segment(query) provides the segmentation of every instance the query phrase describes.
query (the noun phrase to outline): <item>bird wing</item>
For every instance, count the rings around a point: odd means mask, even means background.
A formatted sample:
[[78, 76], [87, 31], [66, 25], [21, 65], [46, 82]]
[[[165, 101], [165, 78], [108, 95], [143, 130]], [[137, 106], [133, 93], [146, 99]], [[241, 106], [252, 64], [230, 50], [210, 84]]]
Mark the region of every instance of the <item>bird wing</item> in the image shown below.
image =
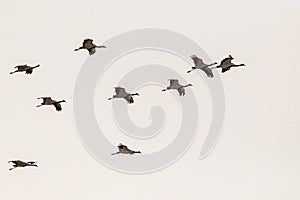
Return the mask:
[[179, 83], [177, 79], [170, 79], [170, 84], [171, 88], [173, 86], [179, 86]]
[[125, 88], [119, 87], [115, 87], [115, 90], [116, 94], [121, 96], [126, 94], [126, 92]]
[[177, 91], [178, 91], [180, 96], [184, 96], [185, 94], [185, 88], [181, 87], [182, 88], [178, 88]]
[[214, 77], [213, 72], [212, 74], [212, 69], [211, 69], [207, 67], [203, 68], [200, 69], [202, 70], [206, 73], [208, 77]]
[[54, 101], [50, 98], [52, 97], [40, 97], [36, 99], [43, 99], [43, 103], [47, 103], [47, 102], [51, 103]]
[[129, 104], [135, 103], [134, 102], [132, 95], [128, 95], [124, 97]]
[[222, 73], [226, 72], [226, 71], [230, 70], [230, 67], [226, 67], [228, 68], [222, 68]]
[[53, 105], [55, 106], [56, 110], [57, 111], [61, 111], [62, 109], [62, 107], [60, 103], [55, 102]]
[[93, 55], [96, 51], [96, 48], [95, 48], [91, 47], [93, 48], [88, 48], [89, 54], [89, 55]]
[[231, 64], [231, 60], [233, 60], [233, 58], [234, 57], [230, 56], [225, 58], [221, 61], [220, 65], [225, 67], [226, 66], [232, 65]]
[[82, 42], [84, 43], [82, 44], [84, 48], [89, 49], [93, 47], [94, 46], [93, 41], [92, 39], [86, 39]]
[[25, 65], [21, 65], [14, 67], [19, 69], [17, 70], [25, 70], [29, 69], [29, 66]]
[[124, 151], [129, 150], [127, 146], [125, 145], [120, 145], [118, 146], [119, 150], [126, 150]]
[[195, 55], [192, 55], [191, 57], [193, 60], [195, 65], [198, 66], [203, 66], [204, 64], [203, 60]]
[[19, 160], [13, 160], [15, 161], [10, 161], [7, 163], [13, 163], [17, 165], [19, 162], [23, 162]]

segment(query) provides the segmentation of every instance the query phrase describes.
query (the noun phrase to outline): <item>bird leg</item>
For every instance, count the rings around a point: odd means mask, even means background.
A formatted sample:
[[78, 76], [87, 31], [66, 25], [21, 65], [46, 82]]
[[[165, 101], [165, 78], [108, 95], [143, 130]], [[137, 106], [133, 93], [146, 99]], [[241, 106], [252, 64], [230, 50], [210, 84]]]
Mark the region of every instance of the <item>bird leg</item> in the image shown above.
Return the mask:
[[117, 152], [115, 153], [110, 154], [112, 155], [121, 154], [119, 153], [121, 152]]

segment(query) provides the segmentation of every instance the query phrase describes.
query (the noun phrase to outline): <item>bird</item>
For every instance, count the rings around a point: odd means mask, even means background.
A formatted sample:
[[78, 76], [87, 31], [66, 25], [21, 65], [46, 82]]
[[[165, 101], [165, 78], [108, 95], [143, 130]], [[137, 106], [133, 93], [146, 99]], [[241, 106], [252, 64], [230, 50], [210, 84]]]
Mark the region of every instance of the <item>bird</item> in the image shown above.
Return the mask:
[[18, 167], [28, 167], [26, 166], [38, 167], [36, 163], [38, 162], [36, 161], [34, 161], [24, 162], [20, 160], [15, 160], [7, 162], [9, 163], [13, 163], [13, 167], [8, 170], [12, 170]]
[[116, 98], [123, 98], [128, 102], [126, 103], [130, 104], [134, 103], [133, 96], [139, 96], [139, 93], [135, 93], [131, 94], [126, 92], [125, 88], [121, 87], [116, 87], [114, 88], [115, 90], [116, 95], [113, 95], [113, 97], [107, 99], [110, 100]]
[[66, 103], [66, 101], [65, 100], [57, 101], [50, 98], [52, 97], [40, 97], [36, 99], [43, 99], [43, 102], [41, 104], [36, 106], [37, 107], [43, 106], [46, 105], [53, 105], [56, 109], [56, 111], [61, 111], [62, 109], [61, 103], [63, 102]]
[[179, 93], [180, 96], [184, 96], [185, 94], [185, 87], [193, 86], [192, 84], [182, 85], [180, 85], [177, 79], [169, 79], [170, 83], [170, 86], [169, 86], [165, 89], [162, 90], [163, 92], [169, 90], [176, 89]]
[[128, 149], [128, 148], [127, 146], [120, 143], [119, 143], [118, 147], [119, 151], [115, 153], [110, 154], [112, 155], [121, 154], [128, 154], [132, 155], [138, 153], [142, 153], [139, 151], [135, 151]]
[[89, 55], [93, 55], [96, 51], [96, 48], [108, 48], [105, 46], [98, 46], [93, 43], [93, 39], [86, 38], [88, 39], [84, 39], [84, 40], [81, 47], [80, 47], [76, 49], [74, 49], [74, 51], [78, 51], [79, 50], [84, 49], [88, 50], [89, 54]]
[[193, 66], [191, 70], [187, 71], [187, 73], [189, 73], [196, 69], [200, 69], [206, 73], [208, 77], [212, 77], [214, 76], [212, 72], [212, 69], [208, 67], [216, 64], [218, 63], [216, 62], [215, 62], [211, 64], [205, 64], [202, 59], [198, 57], [195, 55], [194, 55], [189, 56], [193, 59], [195, 66]]
[[20, 65], [13, 67], [18, 69], [12, 72], [9, 73], [12, 74], [13, 74], [17, 72], [25, 72], [27, 74], [32, 74], [34, 68], [36, 68], [40, 66], [39, 64], [33, 67], [26, 65]]
[[219, 65], [214, 68], [222, 68], [222, 73], [226, 72], [226, 71], [230, 70], [231, 66], [232, 67], [247, 66], [246, 65], [242, 63], [243, 64], [235, 64], [231, 62], [234, 58], [230, 55], [229, 56], [225, 58], [221, 61], [220, 65]]

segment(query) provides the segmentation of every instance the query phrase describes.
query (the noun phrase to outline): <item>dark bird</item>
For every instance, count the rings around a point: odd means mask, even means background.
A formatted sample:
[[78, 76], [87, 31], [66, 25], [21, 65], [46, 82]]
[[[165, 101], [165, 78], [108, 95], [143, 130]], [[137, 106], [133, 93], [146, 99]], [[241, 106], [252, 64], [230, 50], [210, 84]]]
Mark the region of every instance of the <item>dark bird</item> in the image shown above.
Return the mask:
[[174, 89], [178, 91], [180, 96], [184, 96], [185, 94], [185, 87], [193, 86], [192, 84], [182, 85], [180, 85], [177, 79], [169, 79], [170, 83], [170, 87], [169, 85], [166, 89], [161, 90], [164, 91], [170, 90]]
[[192, 60], [193, 59], [195, 66], [190, 70], [186, 72], [189, 73], [196, 69], [200, 69], [206, 73], [208, 77], [213, 77], [212, 69], [208, 67], [216, 64], [218, 63], [215, 62], [211, 64], [205, 64], [202, 59], [198, 57], [195, 55], [191, 55]]
[[26, 65], [20, 65], [13, 67], [18, 69], [12, 72], [9, 73], [12, 74], [13, 74], [17, 72], [25, 72], [27, 74], [32, 74], [34, 68], [36, 68], [40, 66], [39, 64], [33, 67]]
[[89, 54], [89, 55], [93, 55], [96, 51], [96, 48], [106, 48], [106, 46], [98, 46], [94, 44], [92, 39], [85, 39], [82, 44], [82, 46], [74, 50], [74, 51], [78, 51], [79, 50], [84, 49], [88, 50]]
[[10, 161], [7, 163], [13, 163], [13, 167], [8, 170], [12, 170], [18, 167], [28, 167], [26, 166], [38, 167], [36, 163], [38, 162], [34, 161], [24, 162], [19, 160], [13, 160], [15, 161]]
[[128, 149], [128, 148], [127, 146], [120, 143], [118, 146], [119, 151], [115, 153], [110, 154], [112, 155], [121, 154], [128, 154], [132, 155], [136, 153], [142, 153], [139, 151], [135, 151]]
[[40, 97], [36, 99], [43, 99], [43, 102], [39, 105], [35, 106], [38, 107], [46, 105], [53, 105], [56, 109], [56, 111], [61, 111], [62, 109], [61, 103], [63, 102], [67, 103], [66, 102], [65, 100], [58, 101], [50, 99], [52, 98], [50, 97]]
[[116, 98], [123, 98], [130, 104], [134, 103], [133, 96], [140, 96], [138, 95], [140, 94], [136, 93], [131, 94], [126, 92], [125, 88], [119, 87], [115, 87], [115, 91], [116, 95], [112, 95], [114, 96], [112, 98], [108, 98], [108, 100], [110, 100]]
[[226, 71], [230, 70], [231, 67], [235, 67], [246, 66], [245, 64], [234, 64], [231, 62], [234, 58], [230, 55], [229, 56], [225, 58], [221, 61], [220, 65], [219, 65], [214, 68], [222, 68], [222, 73], [226, 72]]

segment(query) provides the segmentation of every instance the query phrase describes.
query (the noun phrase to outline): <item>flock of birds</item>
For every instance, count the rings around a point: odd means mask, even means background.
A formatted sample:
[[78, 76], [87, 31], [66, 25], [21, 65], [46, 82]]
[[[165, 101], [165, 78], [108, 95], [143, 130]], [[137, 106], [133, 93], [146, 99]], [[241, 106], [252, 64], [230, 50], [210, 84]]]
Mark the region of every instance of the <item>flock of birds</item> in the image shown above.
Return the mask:
[[[190, 55], [191, 59], [193, 60], [195, 65], [191, 69], [186, 72], [189, 73], [195, 70], [201, 70], [206, 73], [207, 76], [211, 78], [214, 77], [213, 70], [214, 69], [220, 68], [222, 73], [228, 71], [234, 67], [247, 66], [244, 64], [236, 64], [232, 63], [233, 57], [230, 55], [222, 60], [220, 64], [216, 62], [209, 64], [205, 64], [202, 59], [194, 55]], [[128, 104], [134, 103], [133, 96], [139, 96], [139, 93], [128, 93], [125, 88], [121, 87], [115, 87], [115, 95], [107, 99], [110, 100], [117, 98], [122, 98], [126, 100]], [[192, 84], [182, 85], [179, 83], [178, 79], [169, 79], [169, 86], [162, 90], [162, 92], [170, 90], [177, 90], [180, 96], [185, 96], [185, 87], [193, 86]], [[89, 52], [89, 56], [95, 54], [97, 48], [108, 48], [104, 45], [100, 46], [94, 44], [92, 39], [85, 39], [82, 44], [82, 46], [73, 51], [86, 50]], [[41, 99], [44, 101], [40, 103], [42, 104], [35, 106], [38, 107], [44, 106], [46, 105], [55, 107], [56, 111], [61, 111], [62, 107], [61, 103], [66, 103], [66, 100], [54, 100], [50, 97], [40, 97], [36, 99]], [[37, 161], [29, 161], [27, 162], [19, 160], [13, 160], [8, 162], [14, 165], [8, 170], [12, 170], [16, 168], [25, 167], [38, 167]], [[27, 74], [32, 74], [34, 69], [40, 67], [39, 63], [37, 66], [21, 65], [15, 66], [16, 70], [9, 73], [12, 74], [19, 72], [24, 72]], [[135, 151], [128, 148], [127, 146], [120, 143], [117, 147], [118, 147], [118, 151], [110, 155], [123, 154], [127, 154], [131, 155], [141, 153], [140, 151]]]

